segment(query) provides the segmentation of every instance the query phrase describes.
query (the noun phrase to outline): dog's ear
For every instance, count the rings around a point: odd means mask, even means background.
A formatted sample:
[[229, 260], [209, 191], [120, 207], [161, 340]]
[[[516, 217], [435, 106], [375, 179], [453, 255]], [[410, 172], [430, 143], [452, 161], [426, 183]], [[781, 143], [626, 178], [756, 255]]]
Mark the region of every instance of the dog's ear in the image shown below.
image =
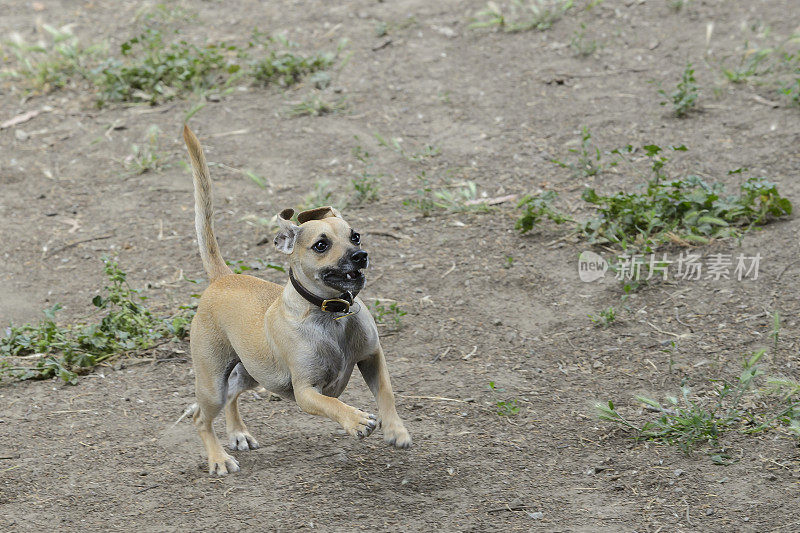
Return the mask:
[[293, 250], [299, 231], [299, 227], [290, 221], [294, 214], [294, 209], [285, 209], [278, 214], [277, 219], [279, 226], [279, 231], [274, 240], [274, 244], [277, 250], [285, 254], [291, 254]]
[[334, 217], [342, 218], [338, 210], [331, 206], [325, 206], [301, 212], [296, 216], [299, 224], [312, 220], [320, 220], [325, 218]]

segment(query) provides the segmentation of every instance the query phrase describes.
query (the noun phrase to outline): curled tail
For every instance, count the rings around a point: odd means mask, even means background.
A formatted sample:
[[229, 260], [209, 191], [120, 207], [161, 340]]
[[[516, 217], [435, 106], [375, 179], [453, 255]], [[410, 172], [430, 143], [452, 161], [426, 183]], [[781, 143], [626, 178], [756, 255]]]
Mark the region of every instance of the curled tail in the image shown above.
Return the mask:
[[222, 258], [213, 229], [213, 211], [210, 176], [209, 171], [203, 151], [198, 139], [188, 126], [184, 125], [183, 135], [190, 157], [193, 170], [194, 193], [195, 199], [195, 224], [200, 254], [204, 268], [211, 281], [233, 273]]

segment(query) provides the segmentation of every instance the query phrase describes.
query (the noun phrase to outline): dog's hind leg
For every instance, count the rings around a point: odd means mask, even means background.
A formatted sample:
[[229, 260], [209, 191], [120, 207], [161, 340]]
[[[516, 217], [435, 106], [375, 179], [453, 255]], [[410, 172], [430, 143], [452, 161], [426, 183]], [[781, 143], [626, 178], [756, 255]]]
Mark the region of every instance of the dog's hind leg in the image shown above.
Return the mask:
[[193, 419], [208, 454], [209, 473], [213, 475], [225, 475], [239, 470], [238, 462], [223, 449], [213, 429], [213, 420], [225, 406], [228, 386], [228, 378], [239, 360], [231, 347], [216, 339], [210, 339], [211, 335], [196, 333], [193, 323], [191, 349], [196, 382], [196, 395], [198, 407], [194, 413]]
[[235, 366], [228, 379], [227, 390], [227, 398], [225, 408], [226, 425], [230, 448], [236, 450], [246, 450], [257, 449], [259, 445], [255, 438], [250, 434], [244, 422], [241, 417], [238, 406], [238, 398], [242, 392], [252, 389], [258, 385], [257, 381], [252, 378], [241, 363]]

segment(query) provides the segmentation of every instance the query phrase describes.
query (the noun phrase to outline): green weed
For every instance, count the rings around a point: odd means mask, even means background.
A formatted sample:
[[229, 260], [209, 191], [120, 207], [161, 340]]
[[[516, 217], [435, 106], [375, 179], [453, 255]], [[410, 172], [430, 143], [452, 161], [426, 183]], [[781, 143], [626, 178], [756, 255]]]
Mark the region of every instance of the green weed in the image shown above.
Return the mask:
[[744, 360], [742, 372], [737, 381], [731, 382], [720, 380], [722, 384], [715, 388], [712, 395], [717, 400], [711, 404], [690, 396], [691, 390], [686, 386], [681, 386], [681, 399], [674, 397], [668, 397], [666, 407], [654, 399], [641, 396], [635, 398], [649, 410], [659, 413], [659, 418], [640, 425], [624, 418], [617, 410], [612, 402], [595, 404], [595, 410], [599, 419], [619, 424], [635, 433], [636, 440], [650, 440], [678, 446], [688, 455], [697, 445], [704, 443], [716, 445], [722, 434], [728, 429], [741, 424], [745, 419], [752, 420], [754, 415], [741, 408], [743, 396], [752, 391], [756, 378], [764, 373], [758, 363], [766, 351], [760, 350]]
[[346, 101], [342, 98], [332, 102], [327, 101], [318, 95], [310, 95], [301, 102], [292, 106], [290, 114], [294, 116], [319, 116], [341, 112], [347, 108]]
[[561, 19], [566, 12], [573, 6], [573, 0], [512, 0], [501, 7], [495, 1], [488, 2], [485, 9], [477, 13], [475, 21], [469, 25], [470, 29], [495, 28], [507, 32], [519, 32], [533, 30], [543, 31], [551, 28], [554, 23]]
[[331, 181], [326, 179], [322, 179], [315, 182], [312, 191], [305, 197], [302, 205], [298, 206], [301, 211], [323, 206], [346, 207], [347, 203], [344, 198], [334, 195], [331, 189]]
[[430, 145], [424, 145], [419, 151], [411, 152], [407, 151], [403, 146], [401, 138], [397, 137], [390, 138], [388, 140], [378, 133], [373, 133], [374, 136], [380, 145], [388, 148], [396, 152], [405, 158], [410, 161], [418, 162], [428, 158], [435, 157], [441, 153], [437, 147]]
[[595, 326], [599, 326], [605, 328], [610, 326], [616, 319], [616, 310], [612, 305], [607, 308], [602, 310], [596, 315], [588, 315], [591, 320]]
[[[256, 82], [261, 85], [277, 84], [284, 87], [290, 86], [295, 84], [308, 75], [324, 70], [332, 66], [336, 58], [346, 43], [341, 43], [337, 53], [323, 52], [307, 55], [292, 52], [298, 45], [290, 41], [285, 36], [279, 35], [265, 41], [255, 38], [256, 42], [264, 43], [269, 46], [264, 57], [259, 58], [251, 63], [251, 73]], [[275, 50], [274, 45], [278, 45], [283, 48]]]
[[351, 181], [356, 197], [356, 202], [361, 203], [375, 201], [378, 199], [381, 181], [383, 174], [372, 171], [373, 164], [369, 153], [358, 144], [352, 151], [353, 155], [361, 166], [361, 169]]
[[592, 142], [592, 136], [587, 126], [583, 126], [581, 134], [580, 148], [576, 149], [572, 148], [568, 151], [576, 155], [576, 161], [570, 162], [565, 162], [558, 160], [551, 160], [556, 164], [564, 168], [570, 169], [575, 177], [588, 178], [597, 175], [608, 167], [612, 167], [616, 165], [616, 161], [607, 164], [602, 161], [602, 156], [600, 148]]
[[[516, 399], [502, 400], [497, 399], [496, 402], [497, 414], [500, 416], [504, 416], [508, 417], [517, 415], [519, 412], [519, 407]], [[496, 387], [495, 382], [489, 382], [488, 386], [493, 395], [497, 398], [497, 392], [503, 392], [504, 389]]]
[[395, 329], [400, 329], [402, 326], [401, 318], [408, 313], [400, 308], [397, 302], [393, 302], [387, 306], [379, 300], [376, 299], [370, 307], [371, 312], [376, 323], [390, 325]]
[[160, 131], [158, 127], [153, 124], [148, 130], [144, 143], [140, 144], [133, 144], [131, 150], [131, 154], [125, 158], [124, 163], [127, 169], [134, 174], [143, 174], [149, 172], [156, 172], [164, 168], [169, 156], [159, 150], [159, 137]]
[[546, 191], [539, 194], [533, 195], [527, 195], [522, 198], [518, 204], [518, 208], [523, 209], [523, 213], [514, 226], [522, 233], [530, 232], [542, 219], [546, 218], [557, 224], [561, 224], [567, 222], [571, 222], [572, 219], [551, 207], [558, 195], [553, 191]]
[[720, 68], [722, 73], [731, 83], [741, 83], [749, 81], [752, 77], [761, 76], [766, 74], [770, 71], [769, 60], [775, 50], [771, 48], [752, 48], [748, 42], [745, 42], [744, 51], [739, 57], [737, 63], [727, 66], [723, 64]]
[[91, 79], [91, 65], [103, 48], [99, 46], [83, 47], [69, 25], [57, 28], [43, 23], [42, 27], [48, 35], [36, 44], [29, 44], [18, 34], [13, 34], [5, 44], [15, 59], [10, 68], [0, 71], [0, 77], [4, 76], [21, 80], [30, 89], [44, 93], [64, 87], [76, 79]]
[[673, 112], [675, 116], [681, 118], [687, 116], [689, 112], [695, 109], [700, 93], [700, 89], [694, 76], [694, 70], [691, 63], [687, 63], [682, 75], [682, 79], [678, 82], [675, 92], [669, 93], [662, 89], [657, 92], [662, 96], [668, 99], [667, 101], [662, 101], [660, 105], [665, 105], [672, 104]]
[[0, 373], [18, 379], [44, 379], [57, 376], [67, 383], [75, 384], [78, 373], [87, 372], [100, 363], [122, 353], [133, 353], [149, 349], [155, 345], [173, 339], [181, 339], [186, 336], [194, 311], [187, 307], [174, 316], [165, 318], [157, 317], [144, 305], [145, 297], [139, 296], [137, 291], [129, 286], [126, 275], [113, 259], [103, 258], [108, 283], [103, 292], [92, 299], [92, 303], [103, 316], [97, 323], [62, 326], [56, 322], [56, 313], [62, 308], [59, 303], [44, 311], [45, 317], [38, 325], [8, 326], [5, 337], [0, 338], [0, 358], [3, 362]]
[[419, 188], [417, 189], [414, 197], [404, 200], [403, 205], [412, 209], [419, 211], [423, 217], [427, 217], [431, 215], [436, 208], [432, 195], [433, 190], [425, 172], [423, 172], [416, 176], [419, 181]]
[[285, 272], [285, 268], [283, 266], [271, 263], [260, 258], [257, 258], [247, 263], [242, 260], [226, 261], [226, 264], [230, 267], [234, 274], [242, 274], [245, 272], [253, 270], [262, 270], [273, 269], [281, 272]]
[[166, 45], [160, 30], [148, 29], [123, 43], [120, 48], [123, 61], [111, 58], [99, 70], [98, 86], [100, 91], [98, 106], [108, 102], [145, 102], [155, 104], [189, 92], [207, 90], [217, 87], [239, 71], [241, 66], [229, 57], [237, 48], [232, 46], [211, 44], [203, 47], [198, 47], [183, 40]]
[[[652, 175], [644, 194], [619, 192], [609, 196], [598, 195], [592, 187], [585, 190], [582, 197], [585, 201], [596, 206], [598, 216], [582, 224], [582, 231], [593, 242], [610, 242], [628, 244], [651, 244], [673, 240], [707, 244], [710, 239], [741, 235], [757, 224], [763, 224], [774, 218], [791, 215], [792, 203], [779, 193], [776, 185], [761, 177], [748, 179], [742, 184], [738, 195], [726, 195], [724, 185], [719, 183], [708, 184], [699, 177], [691, 175], [681, 179], [669, 179], [663, 169], [667, 158], [658, 154], [663, 150], [655, 145], [648, 145], [643, 148], [651, 161]], [[684, 146], [670, 148], [674, 150], [686, 150]]]
[[599, 46], [598, 42], [596, 40], [587, 38], [586, 33], [586, 27], [584, 23], [581, 23], [581, 29], [575, 32], [570, 42], [570, 46], [575, 56], [585, 58], [591, 56], [598, 50]]

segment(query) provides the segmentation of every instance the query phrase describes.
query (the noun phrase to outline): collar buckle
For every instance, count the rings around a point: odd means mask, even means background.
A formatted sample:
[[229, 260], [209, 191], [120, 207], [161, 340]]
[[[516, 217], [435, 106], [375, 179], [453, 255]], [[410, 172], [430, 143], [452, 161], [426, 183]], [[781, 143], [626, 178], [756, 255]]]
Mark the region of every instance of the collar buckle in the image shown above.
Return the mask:
[[326, 312], [337, 313], [348, 313], [351, 304], [347, 300], [340, 298], [333, 298], [331, 299], [327, 299], [322, 301], [321, 306], [322, 311]]

